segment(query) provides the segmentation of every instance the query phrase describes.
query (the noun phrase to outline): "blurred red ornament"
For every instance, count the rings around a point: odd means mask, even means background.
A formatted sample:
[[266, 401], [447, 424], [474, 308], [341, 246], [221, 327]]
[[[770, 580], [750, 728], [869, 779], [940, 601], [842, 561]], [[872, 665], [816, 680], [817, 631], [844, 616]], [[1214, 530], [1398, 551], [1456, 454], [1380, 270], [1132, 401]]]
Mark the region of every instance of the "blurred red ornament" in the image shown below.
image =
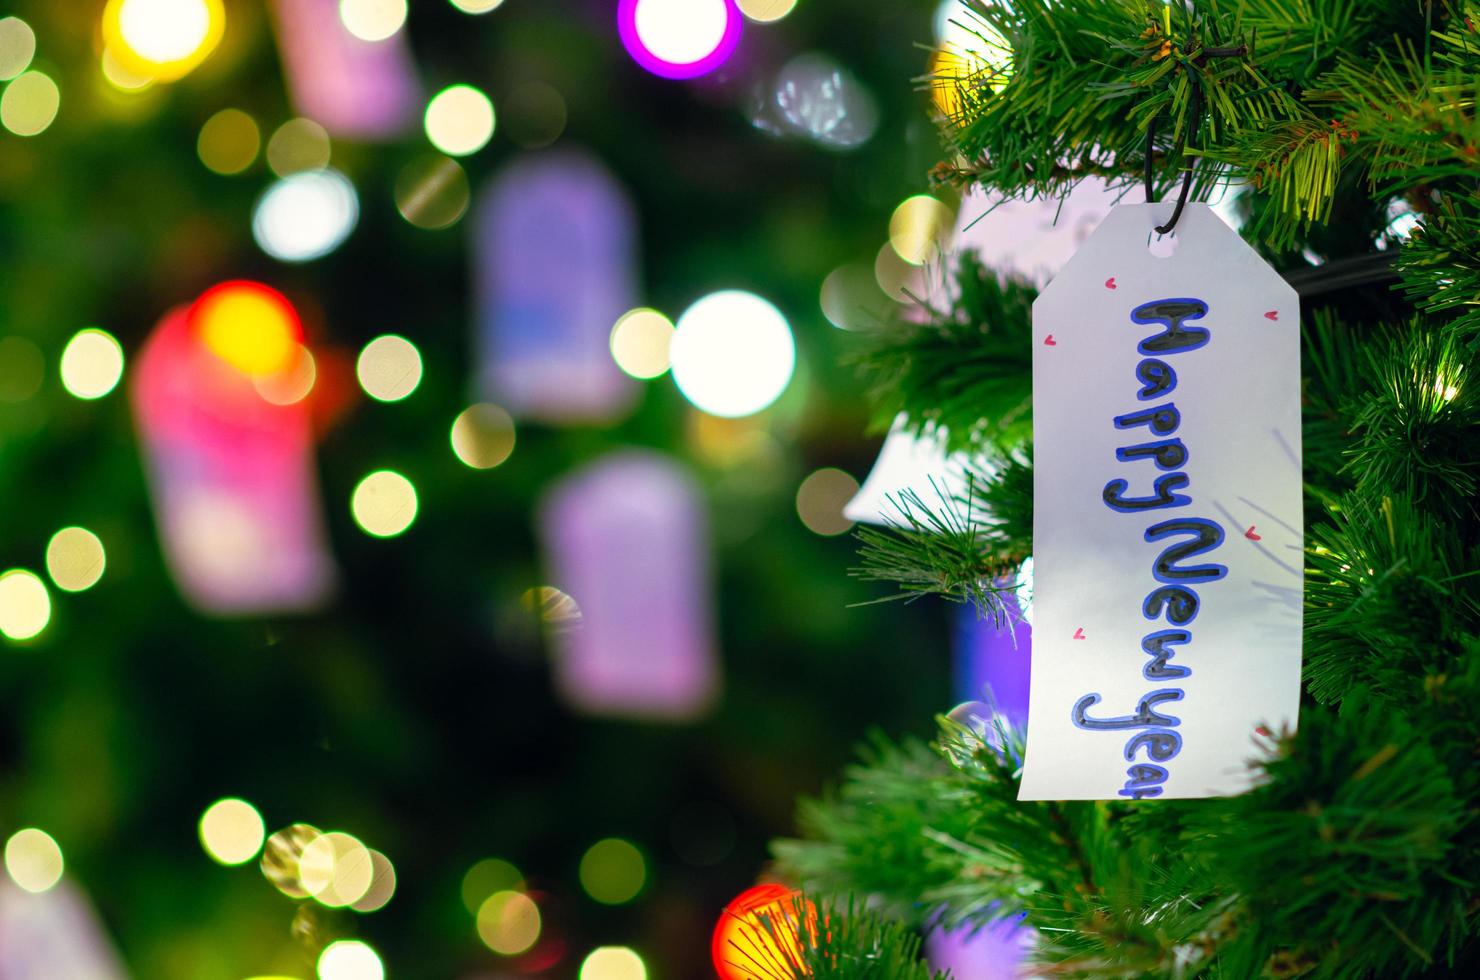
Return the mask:
[[[772, 883], [758, 885], [744, 891], [727, 905], [718, 922], [712, 940], [713, 965], [720, 980], [776, 980], [804, 976], [808, 973], [803, 966], [798, 917], [801, 894], [798, 890]], [[808, 932], [816, 931], [816, 908], [807, 901], [806, 910]]]

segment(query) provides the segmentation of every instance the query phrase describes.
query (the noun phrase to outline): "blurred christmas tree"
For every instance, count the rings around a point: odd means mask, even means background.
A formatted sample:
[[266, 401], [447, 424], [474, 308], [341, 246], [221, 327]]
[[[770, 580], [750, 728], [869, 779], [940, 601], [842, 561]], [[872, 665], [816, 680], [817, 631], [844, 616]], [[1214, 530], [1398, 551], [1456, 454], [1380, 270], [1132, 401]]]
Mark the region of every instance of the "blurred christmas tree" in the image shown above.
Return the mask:
[[[1305, 551], [1304, 702], [1298, 733], [1276, 733], [1246, 795], [1197, 801], [1018, 803], [1023, 733], [1013, 725], [943, 723], [935, 745], [879, 743], [846, 776], [837, 794], [801, 808], [807, 840], [778, 843], [780, 863], [813, 896], [852, 895], [910, 925], [956, 930], [1023, 920], [1033, 942], [1030, 967], [1007, 945], [980, 975], [1287, 977], [1465, 976], [1475, 971], [1480, 633], [1478, 476], [1480, 401], [1472, 378], [1480, 335], [1480, 131], [1480, 7], [1464, 1], [1292, 0], [1172, 4], [1144, 0], [968, 0], [958, 10], [962, 47], [936, 56], [933, 85], [956, 155], [935, 170], [940, 181], [1002, 200], [1055, 200], [1099, 180], [1139, 201], [1144, 174], [1158, 200], [1187, 190], [1195, 201], [1233, 185], [1243, 234], [1302, 294]], [[865, 359], [884, 420], [901, 413], [915, 432], [948, 430], [949, 442], [981, 459], [968, 493], [938, 504], [925, 486], [904, 497], [896, 528], [863, 537], [863, 573], [907, 590], [978, 603], [983, 615], [1011, 619], [1021, 560], [1033, 552], [1031, 454], [1021, 412], [1030, 399], [1029, 304], [1037, 290], [963, 256], [956, 291], [928, 322], [895, 327]], [[861, 946], [839, 950], [813, 937], [795, 975], [854, 977], [866, 944], [888, 942], [875, 929]]]
[[[0, 814], [11, 886], [0, 898], [0, 977], [136, 976], [188, 980], [400, 976], [693, 977], [706, 973], [716, 912], [753, 878], [798, 793], [815, 789], [869, 723], [900, 727], [941, 705], [944, 659], [944, 627], [926, 611], [847, 610], [869, 593], [831, 573], [846, 556], [840, 507], [872, 452], [842, 357], [851, 330], [884, 317], [917, 267], [882, 242], [893, 207], [920, 190], [940, 145], [907, 84], [917, 57], [899, 38], [929, 36], [926, 5], [699, 0], [630, 2], [493, 0], [113, 0], [66, 4], [19, 0], [0, 15], [0, 366], [1, 631]], [[116, 964], [78, 893], [85, 889], [121, 956]], [[772, 338], [760, 360], [731, 327]]]

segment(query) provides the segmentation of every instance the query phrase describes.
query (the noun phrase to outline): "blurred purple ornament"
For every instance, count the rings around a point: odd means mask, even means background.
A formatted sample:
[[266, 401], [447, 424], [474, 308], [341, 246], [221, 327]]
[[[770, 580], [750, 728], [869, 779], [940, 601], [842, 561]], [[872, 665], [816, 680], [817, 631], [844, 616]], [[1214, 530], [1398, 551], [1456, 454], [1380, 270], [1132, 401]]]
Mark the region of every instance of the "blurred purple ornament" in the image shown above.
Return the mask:
[[955, 696], [958, 701], [987, 701], [995, 707], [996, 713], [1016, 728], [1024, 728], [1027, 722], [1031, 649], [1031, 630], [1028, 624], [1020, 619], [1017, 598], [1011, 591], [998, 594], [1007, 608], [1000, 621], [981, 616], [973, 605], [964, 605], [957, 611], [954, 634], [953, 667]]
[[38, 893], [24, 891], [0, 877], [0, 980], [125, 980], [127, 974], [98, 921], [92, 906], [79, 890], [64, 879], [49, 889]]
[[551, 583], [569, 595], [581, 611], [578, 625], [551, 631], [556, 683], [564, 699], [591, 714], [680, 720], [700, 716], [714, 701], [720, 682], [712, 620], [712, 579], [707, 522], [700, 492], [690, 475], [673, 460], [649, 451], [629, 450], [611, 454], [568, 477], [549, 491], [537, 518]]
[[482, 195], [474, 225], [479, 397], [499, 402], [516, 415], [556, 423], [607, 422], [627, 412], [633, 404], [639, 387], [616, 366], [610, 351], [610, 332], [620, 316], [638, 304], [638, 248], [635, 212], [625, 192], [601, 162], [584, 152], [561, 150], [527, 155], [504, 169]]
[[340, 19], [339, 0], [274, 0], [272, 7], [279, 46], [295, 110], [322, 125], [331, 135], [353, 139], [386, 139], [400, 135], [416, 122], [421, 102], [420, 88], [403, 31], [380, 41], [365, 41], [351, 34]]
[[322, 604], [332, 590], [336, 574], [321, 531], [308, 404], [275, 405], [262, 398], [248, 376], [205, 348], [183, 308], [166, 315], [139, 354], [130, 392], [163, 548], [172, 575], [186, 599], [203, 612], [228, 615], [307, 610]]
[[926, 941], [927, 956], [932, 967], [938, 970], [949, 970], [957, 980], [1018, 980], [1032, 976], [1032, 970], [1024, 961], [1033, 941], [1035, 931], [1022, 923], [1020, 916], [975, 929], [967, 925], [948, 930], [938, 927], [931, 932]]

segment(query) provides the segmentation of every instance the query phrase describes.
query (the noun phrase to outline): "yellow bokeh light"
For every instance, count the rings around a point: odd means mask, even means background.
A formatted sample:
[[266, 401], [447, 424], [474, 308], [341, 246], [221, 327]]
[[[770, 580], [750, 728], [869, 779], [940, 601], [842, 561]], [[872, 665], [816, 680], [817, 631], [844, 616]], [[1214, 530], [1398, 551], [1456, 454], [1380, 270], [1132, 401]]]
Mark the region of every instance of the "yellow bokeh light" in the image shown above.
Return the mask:
[[455, 224], [465, 213], [471, 200], [470, 185], [464, 169], [454, 160], [438, 154], [414, 160], [401, 170], [394, 185], [394, 193], [397, 209], [404, 219], [414, 226], [429, 230], [439, 230]]
[[422, 361], [418, 350], [411, 342], [400, 336], [388, 334], [375, 338], [366, 345], [357, 359], [356, 372], [360, 385], [370, 397], [383, 402], [399, 401], [409, 396], [418, 386], [422, 376]]
[[641, 852], [630, 842], [617, 838], [607, 838], [594, 844], [584, 853], [579, 866], [579, 878], [583, 888], [595, 901], [609, 905], [620, 905], [631, 901], [640, 893], [646, 881], [646, 864]]
[[217, 801], [205, 810], [199, 822], [199, 837], [205, 851], [214, 860], [222, 865], [233, 866], [251, 861], [263, 847], [265, 839], [265, 825], [257, 809], [242, 799], [228, 798]]
[[269, 139], [266, 151], [266, 160], [273, 173], [280, 177], [304, 171], [321, 169], [329, 165], [332, 153], [330, 136], [323, 126], [308, 118], [299, 117], [289, 120], [277, 128]]
[[195, 312], [203, 341], [208, 349], [236, 368], [253, 377], [271, 376], [290, 367], [300, 348], [296, 313], [286, 299], [275, 291], [256, 283], [235, 282], [216, 287], [201, 297]]
[[381, 470], [367, 475], [356, 487], [352, 495], [351, 510], [358, 525], [367, 533], [376, 537], [393, 537], [406, 531], [415, 520], [418, 508], [417, 494], [413, 485], [407, 478], [393, 471]]
[[867, 265], [858, 263], [839, 266], [824, 279], [819, 295], [819, 303], [824, 315], [833, 326], [847, 330], [863, 330], [880, 327], [889, 322], [894, 313], [889, 298], [882, 294], [873, 271]]
[[39, 135], [51, 125], [59, 110], [60, 92], [55, 82], [43, 72], [32, 70], [23, 73], [8, 84], [0, 98], [0, 124], [15, 135], [27, 137]]
[[593, 950], [584, 960], [580, 969], [579, 980], [647, 980], [648, 974], [644, 961], [633, 949], [621, 946], [604, 946]]
[[491, 950], [504, 956], [514, 956], [525, 952], [537, 943], [542, 927], [541, 914], [533, 899], [521, 892], [507, 890], [494, 893], [481, 904], [477, 913], [477, 930], [480, 937]]
[[492, 403], [480, 403], [469, 407], [457, 416], [451, 429], [451, 443], [454, 453], [461, 462], [474, 469], [489, 469], [497, 466], [509, 458], [515, 445], [515, 428], [513, 420], [507, 411]]
[[274, 374], [252, 378], [253, 386], [264, 400], [275, 405], [284, 406], [298, 403], [310, 394], [317, 379], [317, 367], [315, 359], [307, 347], [300, 344], [287, 367]]
[[45, 629], [51, 619], [51, 600], [45, 585], [36, 573], [23, 569], [12, 569], [0, 575], [0, 633], [11, 640], [22, 641], [34, 638]]
[[100, 58], [100, 69], [105, 79], [115, 88], [128, 93], [138, 92], [155, 85], [155, 79], [137, 73], [126, 67], [114, 54], [111, 48], [105, 47]]
[[634, 378], [649, 379], [658, 377], [668, 371], [670, 366], [670, 349], [675, 327], [669, 319], [656, 310], [640, 308], [630, 311], [617, 320], [610, 335], [610, 347], [613, 358], [620, 369]]
[[14, 78], [27, 68], [35, 54], [36, 42], [34, 31], [26, 22], [18, 17], [10, 17], [0, 18], [0, 81], [6, 81]]
[[756, 22], [767, 23], [778, 21], [788, 15], [795, 8], [797, 0], [737, 0], [737, 5], [746, 18]]
[[81, 527], [68, 527], [60, 530], [51, 538], [46, 551], [46, 564], [48, 573], [58, 588], [68, 592], [79, 592], [94, 586], [104, 573], [106, 562], [105, 549], [100, 539], [90, 531]]
[[953, 227], [954, 215], [949, 207], [929, 195], [915, 195], [902, 202], [894, 211], [890, 221], [889, 232], [890, 244], [900, 258], [913, 265], [922, 265], [938, 257]]
[[379, 910], [389, 903], [395, 892], [397, 880], [393, 865], [385, 855], [371, 848], [369, 852], [372, 868], [371, 883], [364, 895], [349, 905], [353, 910], [362, 913], [371, 913]]
[[216, 48], [224, 35], [226, 18], [222, 0], [110, 0], [104, 10], [102, 29], [105, 45], [123, 69], [134, 75], [161, 81], [171, 81], [182, 77], [201, 64]]
[[568, 119], [567, 105], [559, 90], [542, 81], [535, 80], [522, 83], [507, 94], [500, 103], [499, 122], [502, 129], [514, 143], [525, 149], [537, 149], [551, 144], [564, 132]]
[[461, 887], [461, 894], [464, 905], [470, 913], [476, 915], [485, 900], [497, 892], [522, 890], [525, 884], [522, 872], [510, 862], [497, 858], [489, 858], [477, 862], [464, 876]]
[[341, 22], [352, 35], [364, 41], [382, 41], [395, 35], [403, 26], [407, 18], [408, 6], [407, 0], [340, 0], [339, 11]]
[[520, 602], [524, 609], [534, 616], [550, 630], [558, 633], [579, 627], [583, 618], [579, 605], [574, 598], [557, 587], [545, 585], [529, 589], [521, 594]]
[[254, 162], [261, 148], [261, 132], [254, 118], [240, 109], [228, 108], [217, 112], [202, 126], [197, 143], [198, 156], [207, 168], [218, 174], [231, 175], [242, 172]]
[[465, 13], [477, 15], [490, 12], [500, 6], [505, 0], [450, 0], [451, 4], [457, 9]]
[[96, 328], [86, 328], [75, 334], [64, 348], [60, 364], [60, 376], [65, 389], [75, 397], [86, 400], [101, 398], [111, 392], [121, 379], [124, 367], [124, 352], [118, 341], [107, 332]]
[[44, 892], [55, 886], [62, 876], [64, 869], [64, 859], [60, 847], [50, 835], [39, 829], [27, 828], [19, 831], [10, 837], [5, 846], [4, 857], [6, 869], [15, 884], [27, 892], [36, 893]]
[[439, 150], [451, 156], [465, 156], [476, 152], [484, 147], [492, 137], [495, 129], [495, 111], [492, 103], [484, 93], [470, 85], [459, 84], [447, 87], [432, 98], [426, 109], [424, 121], [426, 135], [431, 143]]
[[264, 846], [259, 866], [264, 876], [281, 892], [291, 898], [307, 898], [309, 893], [300, 880], [300, 859], [306, 846], [322, 835], [318, 829], [309, 824], [294, 824], [271, 835]]
[[921, 269], [903, 260], [896, 252], [892, 245], [886, 242], [881, 248], [874, 263], [874, 273], [877, 284], [887, 297], [897, 303], [906, 304], [913, 301], [910, 294], [923, 295], [924, 282]]
[[849, 474], [836, 468], [823, 468], [812, 473], [801, 483], [796, 496], [796, 508], [800, 519], [808, 529], [822, 536], [837, 536], [852, 529], [854, 522], [842, 515], [844, 506], [859, 491], [859, 483]]
[[365, 943], [355, 940], [341, 940], [329, 944], [322, 952], [317, 962], [318, 980], [384, 980], [385, 972], [381, 959], [374, 949]]
[[299, 875], [301, 884], [319, 903], [336, 908], [350, 905], [365, 897], [373, 881], [374, 865], [369, 851], [356, 837], [340, 832], [329, 832], [314, 839], [305, 846], [299, 858]]

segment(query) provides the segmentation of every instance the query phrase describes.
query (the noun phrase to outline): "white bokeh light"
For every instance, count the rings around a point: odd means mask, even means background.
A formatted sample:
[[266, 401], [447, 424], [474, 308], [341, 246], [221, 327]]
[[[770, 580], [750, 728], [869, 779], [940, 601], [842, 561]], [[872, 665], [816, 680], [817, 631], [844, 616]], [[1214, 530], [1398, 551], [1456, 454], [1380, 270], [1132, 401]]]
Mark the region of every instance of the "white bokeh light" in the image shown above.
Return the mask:
[[762, 411], [779, 397], [792, 377], [796, 357], [793, 336], [786, 320], [775, 306], [760, 297], [742, 290], [716, 292], [697, 301], [679, 318], [671, 347], [672, 372], [679, 389], [692, 404], [710, 414], [723, 417], [740, 417]]
[[720, 45], [725, 33], [730, 14], [724, 0], [638, 0], [635, 10], [635, 28], [642, 45], [655, 57], [673, 64], [692, 64], [712, 54]]
[[205, 42], [210, 31], [211, 11], [205, 0], [123, 0], [119, 13], [119, 28], [123, 39], [130, 49], [146, 60], [163, 64], [187, 58]]
[[253, 234], [260, 247], [271, 256], [286, 262], [303, 262], [326, 255], [342, 244], [358, 222], [359, 206], [354, 187], [345, 176], [331, 169], [296, 173], [275, 182], [258, 201], [253, 220]]

